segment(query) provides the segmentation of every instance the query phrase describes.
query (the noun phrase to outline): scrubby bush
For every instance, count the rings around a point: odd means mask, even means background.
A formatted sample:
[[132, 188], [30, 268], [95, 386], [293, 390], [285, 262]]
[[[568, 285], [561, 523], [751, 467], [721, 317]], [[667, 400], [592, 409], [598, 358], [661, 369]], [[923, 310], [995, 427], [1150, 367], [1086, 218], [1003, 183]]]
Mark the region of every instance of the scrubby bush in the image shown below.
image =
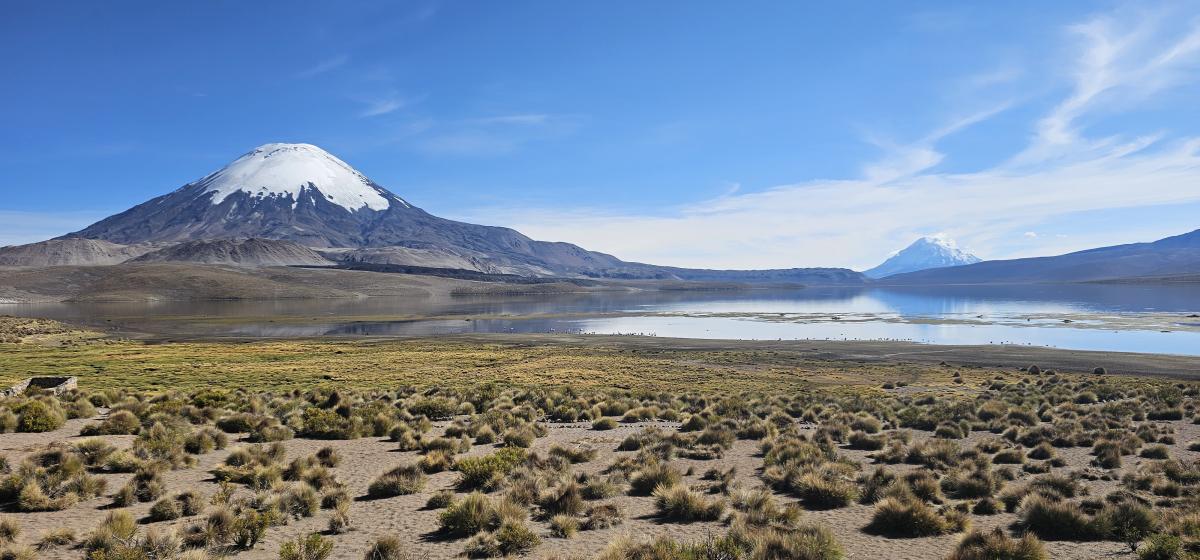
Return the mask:
[[1192, 557], [1185, 549], [1183, 541], [1178, 536], [1163, 534], [1157, 534], [1149, 537], [1141, 548], [1137, 552], [1139, 560], [1186, 560]]
[[46, 432], [56, 430], [65, 424], [66, 418], [64, 413], [55, 401], [51, 403], [43, 400], [30, 400], [18, 410], [17, 432]]

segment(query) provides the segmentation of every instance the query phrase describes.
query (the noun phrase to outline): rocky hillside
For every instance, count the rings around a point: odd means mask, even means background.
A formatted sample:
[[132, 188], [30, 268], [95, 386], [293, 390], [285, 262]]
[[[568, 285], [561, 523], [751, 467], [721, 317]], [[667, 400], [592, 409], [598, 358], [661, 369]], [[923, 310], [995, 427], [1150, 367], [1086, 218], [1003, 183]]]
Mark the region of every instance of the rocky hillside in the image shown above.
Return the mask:
[[240, 266], [284, 266], [307, 265], [327, 265], [333, 263], [309, 248], [287, 241], [252, 238], [237, 240], [222, 239], [184, 242], [136, 257], [130, 262], [186, 262], [206, 264], [220, 264]]
[[130, 246], [97, 239], [68, 238], [51, 240], [24, 245], [0, 247], [0, 266], [28, 266], [32, 267], [53, 266], [90, 266], [118, 264], [157, 249], [153, 244], [141, 244]]

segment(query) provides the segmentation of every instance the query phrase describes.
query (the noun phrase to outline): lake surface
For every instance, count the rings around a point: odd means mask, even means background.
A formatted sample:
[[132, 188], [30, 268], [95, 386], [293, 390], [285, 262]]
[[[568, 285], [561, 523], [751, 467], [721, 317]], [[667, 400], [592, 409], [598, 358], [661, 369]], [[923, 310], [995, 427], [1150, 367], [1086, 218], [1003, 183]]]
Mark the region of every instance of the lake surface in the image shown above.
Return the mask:
[[900, 340], [934, 344], [1018, 344], [1078, 349], [1200, 355], [1200, 286], [1045, 285], [1036, 286], [838, 289], [825, 288], [761, 291], [607, 293], [520, 297], [374, 298], [354, 300], [316, 300], [0, 305], [0, 313], [55, 318], [121, 332], [147, 333], [165, 337], [242, 337], [405, 336], [471, 333], [584, 333], [722, 339]]

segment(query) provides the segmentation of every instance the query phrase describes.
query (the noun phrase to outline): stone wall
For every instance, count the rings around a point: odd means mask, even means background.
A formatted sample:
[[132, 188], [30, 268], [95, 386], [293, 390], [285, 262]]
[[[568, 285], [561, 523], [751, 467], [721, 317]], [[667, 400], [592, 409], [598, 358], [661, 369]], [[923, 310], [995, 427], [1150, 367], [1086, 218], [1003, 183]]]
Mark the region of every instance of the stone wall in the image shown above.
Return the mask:
[[35, 388], [46, 390], [55, 395], [59, 395], [68, 391], [78, 388], [78, 381], [76, 377], [72, 376], [54, 376], [52, 377], [32, 377], [18, 383], [6, 389], [0, 390], [0, 397], [6, 397], [17, 396], [25, 393], [31, 386]]

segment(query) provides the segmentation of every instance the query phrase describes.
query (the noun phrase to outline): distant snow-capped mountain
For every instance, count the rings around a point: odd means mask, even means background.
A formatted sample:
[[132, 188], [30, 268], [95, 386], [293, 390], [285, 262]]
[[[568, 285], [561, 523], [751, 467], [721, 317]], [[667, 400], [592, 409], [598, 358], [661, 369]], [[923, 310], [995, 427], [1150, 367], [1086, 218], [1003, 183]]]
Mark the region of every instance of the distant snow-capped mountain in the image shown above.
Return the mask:
[[927, 236], [920, 238], [879, 265], [863, 273], [870, 278], [881, 278], [893, 275], [922, 270], [980, 263], [981, 259], [957, 247], [954, 241], [940, 237]]

